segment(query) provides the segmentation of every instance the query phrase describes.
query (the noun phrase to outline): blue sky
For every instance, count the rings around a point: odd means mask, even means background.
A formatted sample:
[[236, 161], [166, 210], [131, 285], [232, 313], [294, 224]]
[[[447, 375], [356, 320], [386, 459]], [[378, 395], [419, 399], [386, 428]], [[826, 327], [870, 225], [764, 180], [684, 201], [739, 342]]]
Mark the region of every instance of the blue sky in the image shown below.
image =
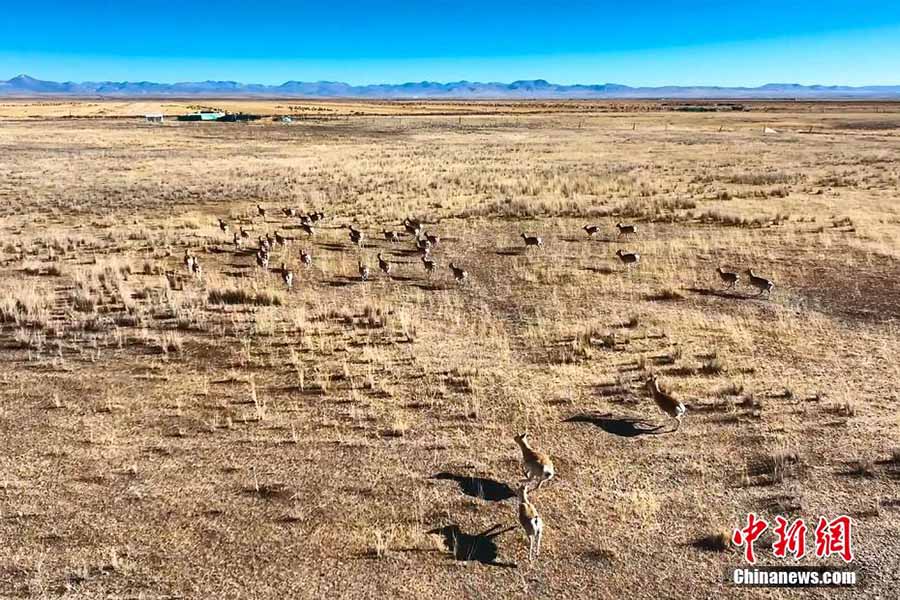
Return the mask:
[[22, 73], [51, 80], [148, 80], [166, 82], [223, 79], [273, 84], [289, 80], [337, 80], [355, 84], [433, 80], [507, 81], [540, 78], [560, 83], [620, 83], [632, 85], [758, 85], [770, 82], [841, 84], [900, 84], [900, 0], [751, 0], [666, 2], [655, 0], [605, 2], [572, 0], [374, 2], [369, 0], [300, 2], [231, 0], [164, 2], [143, 0], [5, 2], [0, 21], [0, 80]]

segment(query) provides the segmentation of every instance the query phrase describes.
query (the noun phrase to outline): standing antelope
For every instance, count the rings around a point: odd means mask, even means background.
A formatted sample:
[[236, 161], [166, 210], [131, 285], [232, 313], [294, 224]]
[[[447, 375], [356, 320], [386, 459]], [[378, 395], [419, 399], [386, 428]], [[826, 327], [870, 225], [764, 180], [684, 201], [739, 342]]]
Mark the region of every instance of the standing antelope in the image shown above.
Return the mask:
[[400, 242], [399, 234], [395, 231], [391, 231], [383, 230], [382, 232], [385, 240], [391, 242], [392, 244]]
[[370, 272], [368, 266], [359, 261], [358, 264], [358, 270], [361, 281], [368, 281]]
[[589, 224], [584, 226], [583, 229], [589, 237], [593, 237], [600, 231], [600, 227], [597, 225], [593, 225]]
[[758, 290], [758, 295], [765, 293], [769, 295], [775, 286], [774, 282], [766, 278], [758, 276], [753, 273], [752, 269], [748, 269], [747, 272], [749, 279], [748, 281], [750, 285]]
[[532, 560], [538, 556], [539, 557], [543, 526], [543, 521], [533, 504], [528, 500], [527, 493], [527, 487], [523, 484], [518, 491], [519, 504], [518, 509], [518, 517], [529, 543], [529, 560]]
[[190, 254], [186, 248], [184, 258], [184, 262], [187, 272], [193, 272], [193, 267], [196, 259]]
[[219, 218], [218, 220], [219, 224], [219, 227], [222, 232], [227, 232], [228, 228], [227, 224], [223, 219]]
[[736, 272], [724, 271], [721, 267], [717, 267], [717, 272], [720, 278], [723, 282], [728, 288], [734, 288], [741, 276]]
[[315, 234], [315, 231], [311, 224], [304, 222], [303, 221], [300, 225], [301, 230], [302, 230], [308, 235], [306, 236], [311, 236]]
[[646, 383], [647, 387], [659, 409], [671, 418], [676, 420], [675, 432], [680, 427], [681, 421], [686, 412], [686, 407], [681, 401], [672, 394], [661, 387], [657, 376], [651, 374]]
[[296, 213], [296, 209], [292, 207], [284, 207], [286, 208], [282, 208], [282, 212], [286, 217], [291, 218], [295, 217]]
[[257, 206], [258, 213], [260, 217], [265, 218], [267, 213], [266, 214], [266, 209], [264, 208], [259, 204]]
[[523, 458], [523, 472], [526, 478], [524, 481], [525, 484], [537, 479], [537, 489], [540, 489], [544, 482], [552, 479], [555, 475], [555, 470], [552, 461], [548, 455], [533, 449], [530, 445], [528, 439], [528, 433], [524, 432], [514, 437], [521, 450]]

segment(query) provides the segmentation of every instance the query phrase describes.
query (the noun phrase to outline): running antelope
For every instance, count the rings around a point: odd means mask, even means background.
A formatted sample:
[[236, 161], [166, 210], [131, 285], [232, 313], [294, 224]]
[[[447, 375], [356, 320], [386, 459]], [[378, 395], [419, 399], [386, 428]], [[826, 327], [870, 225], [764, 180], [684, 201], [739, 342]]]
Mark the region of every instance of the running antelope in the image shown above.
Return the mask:
[[623, 252], [620, 248], [616, 253], [616, 254], [624, 265], [630, 265], [639, 263], [640, 259], [640, 254], [636, 252]]
[[379, 252], [377, 256], [378, 260], [379, 268], [385, 275], [390, 276], [392, 268], [392, 263], [389, 262], [383, 259], [382, 254]]
[[305, 250], [301, 250], [300, 255], [300, 259], [301, 263], [307, 267], [310, 267], [312, 263], [312, 258], [310, 254]]
[[519, 504], [518, 511], [518, 517], [529, 543], [529, 561], [539, 556], [543, 526], [543, 522], [535, 507], [529, 500], [527, 496], [527, 487], [523, 484], [518, 491]]
[[285, 284], [288, 289], [292, 289], [293, 283], [294, 275], [292, 270], [286, 268], [285, 263], [282, 263], [281, 268], [282, 278]]
[[637, 229], [635, 224], [627, 224], [617, 223], [616, 226], [618, 230], [618, 236], [626, 235], [635, 234]]
[[434, 272], [436, 265], [436, 261], [425, 254], [421, 259], [426, 270], [429, 276]]
[[541, 237], [537, 236], [530, 236], [522, 232], [521, 236], [523, 239], [527, 250], [528, 246], [533, 246], [539, 248], [543, 248], [543, 241]]
[[741, 276], [736, 272], [724, 271], [721, 267], [717, 267], [717, 272], [720, 278], [723, 282], [728, 288], [734, 288]]
[[349, 232], [349, 236], [352, 243], [356, 245], [361, 247], [364, 236], [363, 232], [359, 230], [355, 229], [353, 225], [348, 225]]
[[749, 279], [748, 281], [750, 285], [758, 290], [758, 295], [765, 293], [769, 295], [774, 287], [774, 282], [766, 278], [758, 276], [753, 273], [752, 269], [748, 269], [747, 272]]
[[457, 266], [456, 267], [452, 261], [449, 265], [450, 270], [453, 272], [454, 277], [458, 283], [466, 283], [468, 279], [468, 272], [463, 268]]
[[584, 225], [583, 229], [589, 237], [595, 236], [600, 230], [600, 226], [596, 225], [589, 225]]
[[403, 221], [404, 228], [407, 232], [417, 237], [421, 231], [423, 227], [422, 223], [418, 221], [407, 218]]
[[555, 475], [555, 470], [552, 461], [548, 455], [533, 449], [530, 445], [528, 439], [528, 432], [517, 435], [514, 439], [520, 447], [523, 457], [523, 472], [525, 476], [524, 482], [526, 485], [533, 480], [537, 480], [537, 489], [540, 489], [544, 482], [552, 479]]
[[681, 421], [686, 412], [686, 407], [681, 401], [672, 394], [661, 387], [657, 376], [651, 375], [648, 379], [646, 385], [659, 409], [671, 418], [676, 420], [675, 432], [680, 427]]
[[426, 238], [418, 238], [418, 236], [415, 240], [416, 246], [419, 251], [426, 255], [430, 252], [432, 245], [430, 241]]

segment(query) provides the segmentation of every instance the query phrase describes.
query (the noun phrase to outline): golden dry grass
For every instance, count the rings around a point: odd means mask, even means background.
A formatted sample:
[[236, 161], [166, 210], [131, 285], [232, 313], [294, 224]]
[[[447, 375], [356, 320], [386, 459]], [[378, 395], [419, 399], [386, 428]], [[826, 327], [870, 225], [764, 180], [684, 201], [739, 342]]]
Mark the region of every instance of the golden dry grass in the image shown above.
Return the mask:
[[[900, 107], [893, 105], [759, 105], [747, 113], [694, 113], [647, 111], [648, 104], [559, 104], [541, 111], [528, 104], [476, 116], [479, 105], [453, 104], [465, 118], [431, 115], [377, 116], [384, 104], [355, 107], [371, 116], [284, 124], [147, 124], [135, 119], [52, 119], [62, 110], [134, 113], [119, 103], [76, 103], [60, 109], [24, 102], [4, 102], [0, 141], [0, 496], [0, 596], [21, 597], [427, 597], [616, 597], [635, 588], [639, 597], [741, 596], [724, 582], [724, 569], [741, 561], [718, 541], [748, 513], [856, 516], [857, 567], [866, 579], [865, 595], [889, 594], [898, 579], [898, 377], [900, 373]], [[514, 434], [526, 429], [557, 466], [557, 478], [530, 496], [546, 522], [541, 559], [531, 564], [518, 529], [478, 541], [473, 534], [516, 525], [512, 490], [521, 476]], [[437, 273], [428, 278], [408, 236], [394, 246], [381, 237], [407, 216], [421, 217], [440, 238]], [[652, 371], [689, 406], [678, 434], [639, 435], [663, 421], [641, 383]], [[292, 241], [274, 252], [269, 273], [256, 268], [252, 248], [236, 249], [217, 225], [218, 216], [256, 236], [279, 231]], [[776, 281], [772, 298], [756, 298], [746, 283], [725, 291], [714, 270], [718, 266], [753, 270]], [[311, 239], [280, 212], [284, 205], [328, 215]], [[181, 261], [187, 248], [202, 261], [203, 278], [188, 275]], [[614, 256], [617, 248], [641, 252], [641, 264], [627, 268]], [[457, 286], [447, 266], [451, 260], [469, 270], [470, 284]], [[367, 232], [362, 251], [349, 244], [347, 223]], [[277, 270], [283, 262], [295, 272], [294, 290], [285, 290]], [[544, 250], [523, 249], [521, 232], [543, 236]], [[395, 263], [390, 280], [376, 269], [378, 251]], [[636, 222], [638, 234], [619, 240], [614, 223]], [[412, 108], [389, 104], [390, 111], [426, 112], [435, 106], [420, 102]], [[359, 258], [373, 269], [370, 282], [358, 282]], [[245, 111], [278, 111], [266, 102], [240, 104]], [[310, 269], [298, 262], [301, 247], [314, 254]], [[594, 239], [580, 229], [589, 222], [602, 226]], [[783, 133], [763, 136], [766, 123]]]

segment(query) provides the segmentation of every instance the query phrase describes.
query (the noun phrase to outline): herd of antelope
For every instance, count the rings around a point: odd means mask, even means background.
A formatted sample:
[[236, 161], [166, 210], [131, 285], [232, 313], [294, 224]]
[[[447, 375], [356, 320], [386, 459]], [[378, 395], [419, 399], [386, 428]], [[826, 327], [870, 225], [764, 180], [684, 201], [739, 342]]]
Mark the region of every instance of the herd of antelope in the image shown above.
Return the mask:
[[[539, 556], [544, 521], [527, 494], [538, 489], [556, 475], [552, 461], [548, 455], [532, 448], [526, 432], [514, 437], [522, 452], [524, 479], [518, 489], [518, 518], [529, 543], [529, 560]], [[407, 218], [401, 223], [405, 232], [382, 229], [383, 239], [393, 245], [401, 243], [401, 236], [407, 234], [411, 237], [426, 273], [430, 277], [436, 270], [438, 263], [431, 252], [440, 244], [440, 237], [426, 231], [423, 222]], [[646, 388], [659, 410], [675, 422], [673, 431], [677, 431], [686, 412], [685, 404], [673, 394], [662, 387], [654, 374], [646, 380]], [[272, 235], [268, 233], [258, 237], [255, 255], [257, 266], [268, 271], [271, 254], [275, 246], [285, 246], [290, 241], [277, 230]], [[371, 277], [370, 269], [362, 254], [367, 234], [353, 225], [342, 225], [347, 230], [350, 242], [360, 250], [360, 257], [357, 262], [359, 280], [366, 283]], [[301, 215], [293, 208], [282, 208], [284, 216], [291, 219], [299, 218], [299, 228], [308, 238], [316, 235], [316, 229], [325, 218], [324, 212], [314, 212]], [[773, 281], [755, 274], [752, 269], [746, 269], [748, 284], [759, 291], [757, 295], [770, 294], [774, 288]], [[203, 272], [199, 259], [185, 250], [184, 266], [191, 275], [201, 278]], [[627, 251], [620, 248], [615, 254], [625, 267], [637, 266], [641, 260], [639, 252]], [[717, 274], [727, 288], [735, 288], [741, 278], [739, 273], [717, 267]], [[530, 248], [541, 250], [544, 246], [544, 238], [523, 232], [521, 236], [526, 251]], [[448, 266], [455, 280], [462, 285], [469, 281], [469, 272], [451, 260]], [[236, 249], [249, 242], [250, 232], [242, 226], [233, 232], [232, 241]], [[285, 287], [292, 289], [294, 285], [294, 273], [283, 261], [279, 270]], [[387, 277], [391, 277], [394, 265], [379, 252], [377, 256], [378, 270]], [[616, 223], [617, 238], [630, 237], [637, 233], [637, 225]], [[300, 263], [309, 268], [313, 261], [311, 252], [305, 248], [299, 252]], [[590, 238], [602, 231], [600, 225], [588, 224], [582, 228]], [[269, 212], [263, 206], [257, 205], [257, 214], [265, 220]], [[227, 233], [230, 225], [219, 217], [218, 224], [221, 231]]]

